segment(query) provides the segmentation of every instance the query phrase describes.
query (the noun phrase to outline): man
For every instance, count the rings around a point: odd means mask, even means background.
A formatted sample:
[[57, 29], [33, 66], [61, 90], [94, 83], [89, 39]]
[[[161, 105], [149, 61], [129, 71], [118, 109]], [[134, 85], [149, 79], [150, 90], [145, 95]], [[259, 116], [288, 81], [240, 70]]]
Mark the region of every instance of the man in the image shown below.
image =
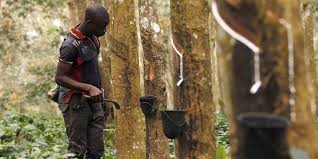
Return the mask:
[[[69, 139], [69, 145], [68, 150], [76, 155], [77, 158], [81, 158], [85, 157], [90, 159], [101, 158], [104, 152], [103, 132], [104, 126], [104, 115], [101, 104], [102, 103], [101, 78], [98, 65], [98, 58], [100, 46], [98, 38], [106, 33], [106, 28], [109, 23], [109, 16], [107, 11], [102, 5], [94, 4], [87, 7], [86, 9], [84, 21], [80, 24], [72, 29], [70, 33], [60, 47], [60, 55], [55, 78], [56, 83], [60, 86], [60, 93], [58, 101], [60, 110], [62, 111], [66, 128], [66, 132]], [[87, 96], [92, 97], [96, 98], [87, 98]]]

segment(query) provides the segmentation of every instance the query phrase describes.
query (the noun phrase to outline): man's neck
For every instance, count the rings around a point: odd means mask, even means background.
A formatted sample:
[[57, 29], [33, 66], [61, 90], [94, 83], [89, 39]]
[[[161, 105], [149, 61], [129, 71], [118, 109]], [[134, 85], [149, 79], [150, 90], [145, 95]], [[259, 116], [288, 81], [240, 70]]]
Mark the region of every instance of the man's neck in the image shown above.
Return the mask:
[[84, 23], [82, 23], [78, 26], [77, 30], [83, 34], [84, 36], [88, 36], [88, 34], [85, 28], [86, 28]]

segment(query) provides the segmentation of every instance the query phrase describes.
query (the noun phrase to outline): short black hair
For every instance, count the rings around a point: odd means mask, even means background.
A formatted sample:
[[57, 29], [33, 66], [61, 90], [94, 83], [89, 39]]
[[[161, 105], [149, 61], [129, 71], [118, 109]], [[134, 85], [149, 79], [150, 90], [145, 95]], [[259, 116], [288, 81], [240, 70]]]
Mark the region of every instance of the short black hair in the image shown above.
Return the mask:
[[109, 15], [106, 9], [106, 8], [99, 4], [94, 3], [94, 4], [89, 5], [86, 9], [85, 13], [85, 17], [84, 19], [85, 21], [90, 20], [92, 21], [107, 20], [108, 23], [109, 21]]

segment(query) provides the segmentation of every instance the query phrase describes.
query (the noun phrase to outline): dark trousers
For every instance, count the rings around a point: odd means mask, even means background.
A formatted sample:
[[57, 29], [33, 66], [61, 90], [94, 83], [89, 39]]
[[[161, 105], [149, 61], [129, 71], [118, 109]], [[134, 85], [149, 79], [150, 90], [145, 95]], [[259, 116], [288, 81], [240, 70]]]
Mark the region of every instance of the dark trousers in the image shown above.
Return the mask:
[[68, 148], [69, 152], [76, 154], [76, 158], [83, 158], [84, 156], [88, 159], [97, 159], [102, 157], [104, 152], [103, 130], [105, 127], [105, 120], [103, 111], [101, 103], [91, 103], [89, 102], [79, 94], [74, 94], [71, 99], [69, 104], [65, 105], [60, 105], [61, 111], [62, 109], [66, 130], [66, 132], [69, 139], [69, 146]]

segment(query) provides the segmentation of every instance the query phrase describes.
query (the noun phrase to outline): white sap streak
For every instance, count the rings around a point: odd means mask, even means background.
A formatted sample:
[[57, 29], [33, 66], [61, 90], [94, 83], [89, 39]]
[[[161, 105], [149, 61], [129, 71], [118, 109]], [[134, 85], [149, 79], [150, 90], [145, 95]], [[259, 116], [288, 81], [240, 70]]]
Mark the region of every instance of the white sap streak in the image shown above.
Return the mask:
[[243, 36], [236, 32], [229, 26], [226, 23], [222, 18], [219, 13], [216, 2], [214, 0], [212, 3], [212, 14], [214, 15], [215, 19], [224, 30], [234, 38], [242, 43], [252, 50], [254, 53], [254, 83], [251, 88], [250, 91], [251, 94], [256, 94], [259, 89], [262, 83], [260, 79], [260, 50], [258, 46], [257, 46], [252, 42]]
[[179, 65], [180, 69], [180, 77], [179, 75], [180, 78], [178, 82], [177, 81], [177, 86], [180, 86], [183, 81], [184, 81], [183, 74], [183, 54], [179, 52], [177, 48], [175, 46], [173, 41], [171, 41], [171, 44], [174, 50], [178, 55], [180, 59], [179, 61], [180, 61]]
[[289, 100], [289, 104], [291, 108], [291, 120], [294, 121], [296, 120], [295, 100], [295, 96], [296, 90], [294, 82], [295, 75], [294, 64], [294, 54], [293, 37], [292, 26], [284, 19], [280, 18], [279, 21], [279, 23], [283, 26], [284, 26], [287, 31], [288, 49], [288, 66], [289, 84], [289, 89], [290, 95]]

